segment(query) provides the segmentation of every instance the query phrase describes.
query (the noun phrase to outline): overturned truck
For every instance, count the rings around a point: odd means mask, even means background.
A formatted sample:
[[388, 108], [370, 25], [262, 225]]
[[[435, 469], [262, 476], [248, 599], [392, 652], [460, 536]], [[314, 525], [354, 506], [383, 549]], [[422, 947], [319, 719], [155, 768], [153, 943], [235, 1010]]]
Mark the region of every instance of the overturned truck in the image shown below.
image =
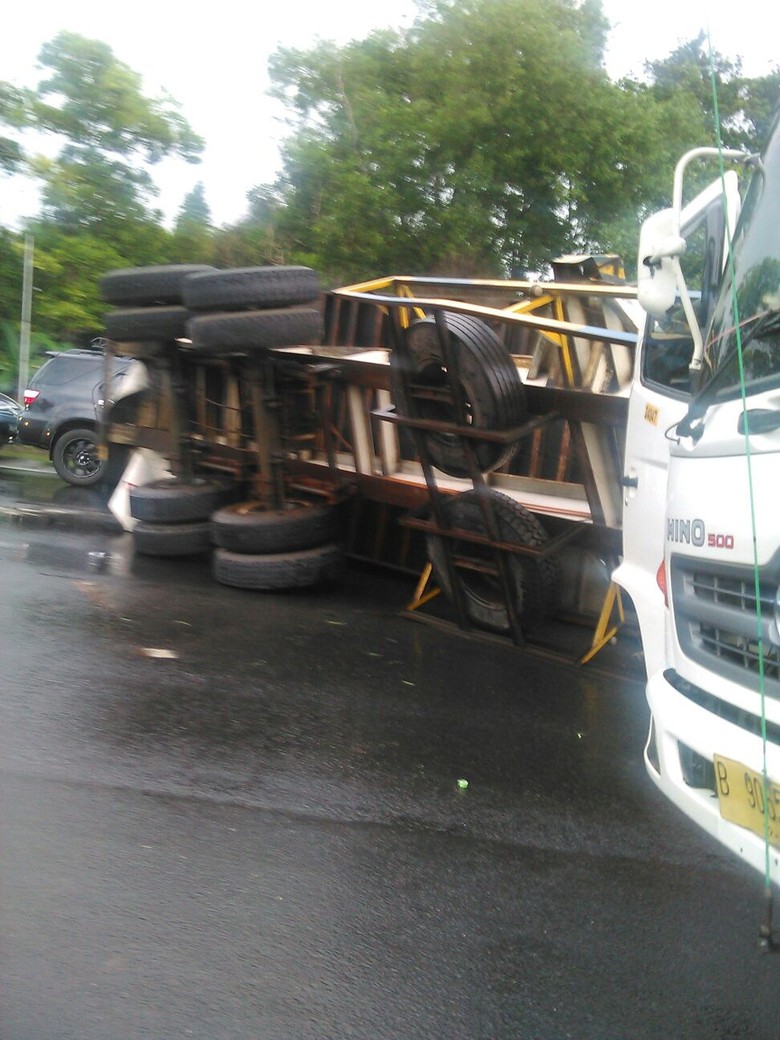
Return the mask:
[[314, 272], [297, 266], [220, 270], [187, 265], [119, 270], [103, 277], [109, 368], [115, 355], [130, 355], [145, 362], [149, 376], [133, 422], [114, 422], [109, 405], [104, 413], [104, 442], [138, 449], [111, 502], [141, 553], [171, 557], [210, 552], [217, 581], [264, 591], [306, 585], [333, 578], [344, 553], [402, 567], [419, 576], [413, 605], [426, 603], [436, 588], [445, 593], [452, 624], [510, 636], [518, 644], [560, 612], [597, 617], [614, 593], [609, 574], [621, 555], [622, 474], [626, 424], [641, 311], [616, 257], [575, 256], [554, 261], [550, 281], [480, 280], [394, 276], [321, 293]]

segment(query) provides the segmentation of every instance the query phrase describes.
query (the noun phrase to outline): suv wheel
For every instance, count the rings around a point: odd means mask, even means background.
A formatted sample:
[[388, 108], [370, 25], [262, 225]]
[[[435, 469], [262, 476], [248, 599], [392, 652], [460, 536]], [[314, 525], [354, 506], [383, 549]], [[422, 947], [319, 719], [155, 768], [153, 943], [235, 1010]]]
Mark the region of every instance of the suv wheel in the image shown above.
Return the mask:
[[58, 475], [65, 481], [74, 485], [85, 486], [96, 484], [104, 474], [105, 462], [99, 458], [97, 439], [94, 431], [87, 429], [74, 429], [66, 432], [56, 442], [52, 457], [54, 467]]

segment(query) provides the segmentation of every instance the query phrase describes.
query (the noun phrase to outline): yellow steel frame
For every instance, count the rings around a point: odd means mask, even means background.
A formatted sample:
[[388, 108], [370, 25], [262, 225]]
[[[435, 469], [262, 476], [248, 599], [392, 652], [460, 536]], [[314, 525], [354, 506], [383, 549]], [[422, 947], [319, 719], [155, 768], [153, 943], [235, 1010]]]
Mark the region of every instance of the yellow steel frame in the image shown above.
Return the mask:
[[[358, 299], [362, 296], [390, 296], [414, 301], [412, 306], [399, 308], [402, 327], [407, 327], [412, 317], [424, 318], [427, 309], [441, 307], [535, 328], [543, 338], [559, 349], [564, 385], [569, 388], [577, 388], [577, 368], [574, 355], [574, 337], [584, 334], [582, 326], [567, 320], [566, 296], [602, 296], [614, 299], [636, 300], [636, 287], [594, 281], [565, 283], [561, 282], [547, 283], [515, 280], [467, 279], [423, 279], [410, 276], [389, 276], [344, 287], [334, 291], [336, 295], [349, 299]], [[619, 586], [611, 582], [604, 598], [589, 650], [580, 658], [580, 663], [586, 664], [613, 639], [626, 619]], [[424, 289], [426, 285], [481, 288], [526, 293], [526, 298], [512, 301], [505, 307], [491, 307], [452, 298], [443, 299], [417, 295], [413, 289]], [[432, 567], [428, 562], [422, 571], [407, 610], [416, 611], [442, 591], [432, 583]], [[607, 274], [618, 274], [615, 267], [604, 269]], [[379, 298], [375, 303], [389, 313], [389, 304], [383, 307]], [[547, 310], [551, 317], [540, 316], [538, 312]]]
[[[625, 615], [619, 586], [611, 582], [605, 596], [590, 648], [580, 660], [580, 664], [586, 664], [615, 637], [619, 629], [625, 621]], [[618, 621], [610, 626], [614, 608], [617, 608]]]

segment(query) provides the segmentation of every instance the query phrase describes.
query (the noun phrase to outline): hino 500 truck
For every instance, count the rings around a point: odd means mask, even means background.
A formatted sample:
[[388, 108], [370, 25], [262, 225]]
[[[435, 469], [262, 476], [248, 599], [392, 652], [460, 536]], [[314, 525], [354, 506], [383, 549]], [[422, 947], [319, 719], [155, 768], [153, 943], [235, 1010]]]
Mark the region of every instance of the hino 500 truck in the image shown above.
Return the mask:
[[[647, 694], [652, 716], [645, 754], [648, 772], [663, 793], [710, 834], [765, 875], [768, 891], [780, 878], [780, 428], [780, 125], [777, 121], [761, 158], [702, 148], [682, 159], [677, 167], [672, 207], [649, 219], [642, 230], [639, 254], [639, 300], [649, 314], [639, 348], [628, 418], [624, 486], [624, 558], [614, 577], [631, 594], [640, 622], [648, 675]], [[741, 181], [748, 185], [741, 205], [736, 171], [725, 172], [687, 207], [682, 204], [684, 176], [694, 162], [743, 163]], [[697, 281], [687, 285], [684, 271], [687, 241], [698, 234], [702, 245]]]

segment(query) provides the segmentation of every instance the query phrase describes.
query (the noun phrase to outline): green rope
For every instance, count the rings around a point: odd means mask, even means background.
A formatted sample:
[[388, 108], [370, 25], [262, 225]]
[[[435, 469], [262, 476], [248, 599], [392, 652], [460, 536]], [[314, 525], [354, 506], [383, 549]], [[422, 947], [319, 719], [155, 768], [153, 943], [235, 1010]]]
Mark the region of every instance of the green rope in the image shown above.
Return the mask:
[[[748, 410], [738, 301], [736, 293], [735, 273], [731, 234], [727, 218], [726, 225], [728, 266], [731, 286], [731, 301], [736, 343], [743, 421], [751, 520], [754, 586], [758, 651], [762, 752], [762, 774], [764, 801], [764, 880], [767, 903], [767, 919], [760, 933], [767, 946], [771, 945], [772, 900], [771, 859], [769, 833], [769, 782], [767, 760], [767, 733], [764, 648], [757, 538], [757, 523], [754, 491]], [[723, 198], [724, 212], [726, 208], [725, 183], [725, 168], [722, 154], [723, 146], [720, 124], [717, 87], [711, 38], [708, 30], [709, 65], [713, 100], [713, 112], [717, 147], [720, 154], [719, 162], [721, 182], [724, 186]]]

